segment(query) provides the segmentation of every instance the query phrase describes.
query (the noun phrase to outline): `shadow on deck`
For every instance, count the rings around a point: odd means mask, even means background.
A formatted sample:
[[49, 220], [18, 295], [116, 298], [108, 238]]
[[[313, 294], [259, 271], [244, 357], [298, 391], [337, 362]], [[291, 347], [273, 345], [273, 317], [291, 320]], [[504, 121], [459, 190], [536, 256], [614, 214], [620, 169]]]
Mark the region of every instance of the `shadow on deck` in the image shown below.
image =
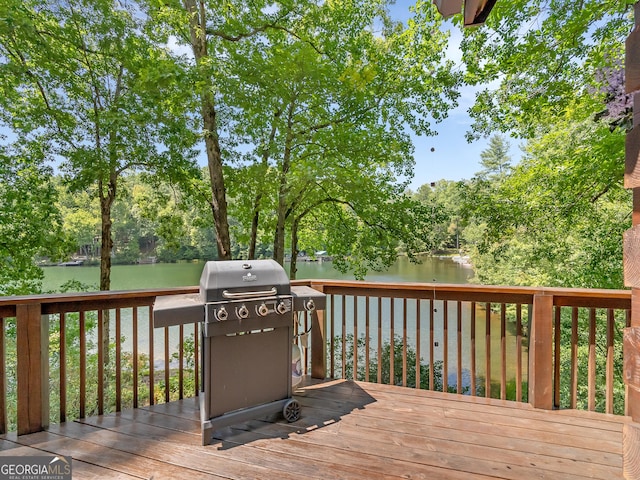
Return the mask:
[[541, 411], [524, 404], [374, 384], [337, 380], [308, 385], [298, 390], [295, 395], [302, 407], [302, 418], [291, 425], [276, 415], [218, 430], [211, 445], [201, 446], [199, 413], [196, 399], [189, 399], [51, 426], [48, 431], [17, 437], [13, 435], [0, 440], [0, 456], [13, 455], [35, 455], [56, 454], [73, 456], [73, 478], [165, 478], [354, 479], [403, 478], [446, 479], [622, 479], [622, 432], [626, 417], [576, 411]]

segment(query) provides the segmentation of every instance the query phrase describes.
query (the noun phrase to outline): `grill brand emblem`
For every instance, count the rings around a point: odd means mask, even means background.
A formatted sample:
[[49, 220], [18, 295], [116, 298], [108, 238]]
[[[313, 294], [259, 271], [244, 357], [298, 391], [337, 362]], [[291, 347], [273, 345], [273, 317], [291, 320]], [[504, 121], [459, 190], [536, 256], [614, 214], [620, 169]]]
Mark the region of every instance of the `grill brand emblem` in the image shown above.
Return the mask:
[[250, 282], [257, 281], [257, 276], [252, 274], [253, 273], [248, 273], [248, 274], [243, 276], [242, 278], [244, 282]]

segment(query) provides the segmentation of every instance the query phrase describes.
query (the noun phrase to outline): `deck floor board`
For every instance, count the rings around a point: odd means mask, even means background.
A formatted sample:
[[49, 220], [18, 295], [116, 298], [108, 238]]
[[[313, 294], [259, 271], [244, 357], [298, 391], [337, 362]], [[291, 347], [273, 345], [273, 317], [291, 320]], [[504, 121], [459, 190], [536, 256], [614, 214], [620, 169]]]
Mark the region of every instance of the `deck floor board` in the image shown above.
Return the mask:
[[622, 429], [628, 418], [587, 412], [563, 411], [544, 412], [523, 404], [365, 383], [338, 380], [306, 385], [295, 394], [302, 406], [302, 419], [290, 424], [277, 415], [252, 420], [216, 431], [211, 445], [201, 446], [198, 405], [195, 398], [94, 417], [52, 426], [48, 431], [22, 436], [9, 435], [0, 439], [0, 456], [57, 454], [74, 456], [74, 478], [130, 478], [325, 479], [449, 479], [453, 480], [528, 479], [580, 480], [585, 478], [613, 480], [622, 478]]

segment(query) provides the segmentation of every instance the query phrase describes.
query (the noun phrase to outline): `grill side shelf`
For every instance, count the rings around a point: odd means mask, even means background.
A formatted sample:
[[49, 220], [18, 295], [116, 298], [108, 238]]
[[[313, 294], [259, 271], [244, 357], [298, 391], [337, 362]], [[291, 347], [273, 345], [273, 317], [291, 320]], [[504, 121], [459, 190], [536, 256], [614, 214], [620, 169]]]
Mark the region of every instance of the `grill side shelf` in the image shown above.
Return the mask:
[[174, 295], [162, 297], [157, 297], [153, 309], [153, 323], [155, 328], [161, 328], [171, 326], [200, 322], [204, 321], [205, 313], [205, 306], [202, 302], [200, 294], [185, 294], [183, 295]]
[[326, 307], [326, 296], [325, 294], [307, 286], [293, 286], [291, 289], [291, 293], [293, 297], [293, 307], [294, 311], [303, 311], [324, 310]]

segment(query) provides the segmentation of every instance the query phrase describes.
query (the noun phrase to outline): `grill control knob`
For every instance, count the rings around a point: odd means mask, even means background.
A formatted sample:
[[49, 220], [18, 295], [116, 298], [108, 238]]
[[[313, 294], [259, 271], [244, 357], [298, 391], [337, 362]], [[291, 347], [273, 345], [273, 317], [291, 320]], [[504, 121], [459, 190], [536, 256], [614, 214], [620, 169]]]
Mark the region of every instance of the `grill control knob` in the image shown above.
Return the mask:
[[306, 310], [309, 311], [314, 311], [315, 309], [315, 304], [313, 300], [314, 299], [309, 299], [307, 303], [305, 305]]
[[280, 314], [284, 314], [288, 312], [290, 310], [285, 302], [279, 302], [276, 308], [277, 312]]
[[244, 304], [238, 309], [237, 313], [239, 317], [239, 318], [243, 319], [248, 317], [249, 315], [249, 311], [245, 305]]
[[226, 307], [221, 307], [217, 310], [216, 314], [216, 318], [221, 321], [224, 321], [228, 319], [228, 313], [225, 308]]
[[258, 308], [258, 313], [260, 316], [264, 316], [268, 315], [269, 311], [269, 310], [266, 304], [264, 303], [262, 303]]

